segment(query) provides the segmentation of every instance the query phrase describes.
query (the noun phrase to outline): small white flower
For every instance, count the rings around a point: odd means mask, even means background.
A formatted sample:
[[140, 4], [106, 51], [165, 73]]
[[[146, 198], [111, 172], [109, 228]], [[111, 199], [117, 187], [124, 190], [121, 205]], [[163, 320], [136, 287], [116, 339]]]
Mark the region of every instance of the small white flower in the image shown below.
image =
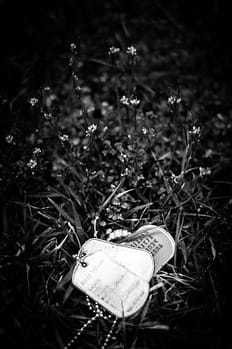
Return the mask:
[[200, 126], [196, 127], [197, 126], [193, 126], [192, 130], [189, 131], [190, 134], [195, 135], [200, 135], [200, 130], [201, 132]]
[[39, 101], [37, 98], [34, 97], [30, 99], [29, 102], [33, 108]]
[[144, 180], [144, 178], [143, 174], [141, 174], [137, 176], [137, 180], [140, 181], [140, 180]]
[[130, 105], [133, 106], [137, 106], [140, 102], [140, 100], [135, 97], [134, 96], [129, 98], [124, 95], [120, 100], [121, 103], [128, 106]]
[[72, 76], [75, 81], [78, 81], [79, 79], [77, 74], [73, 73]]
[[76, 53], [76, 51], [77, 47], [75, 43], [71, 43], [70, 46], [72, 52]]
[[14, 139], [13, 135], [9, 135], [11, 134], [7, 135], [5, 139], [8, 144], [12, 144]]
[[131, 234], [132, 233], [124, 229], [118, 229], [114, 231], [111, 230], [108, 234], [109, 234], [109, 236], [107, 240], [109, 241], [113, 240], [117, 238], [125, 237]]
[[201, 167], [199, 167], [200, 175], [200, 177], [206, 176], [211, 174], [212, 171], [211, 170], [209, 167], [205, 168]]
[[27, 164], [28, 167], [32, 169], [34, 169], [37, 165], [37, 161], [33, 159], [30, 159], [30, 160]]
[[129, 101], [132, 106], [137, 106], [140, 102], [140, 100], [135, 97], [129, 99], [131, 100]]
[[80, 86], [76, 86], [75, 89], [75, 91], [80, 92], [81, 91], [81, 87]]
[[142, 132], [144, 135], [147, 134], [148, 131], [147, 128], [143, 127], [142, 130]]
[[127, 168], [126, 167], [124, 173], [121, 173], [122, 178], [123, 177], [126, 176], [130, 174], [130, 170]]
[[34, 155], [37, 155], [41, 153], [41, 149], [37, 147], [36, 147], [33, 152]]
[[51, 120], [52, 118], [52, 114], [51, 113], [47, 113], [45, 111], [43, 115], [46, 120]]
[[97, 128], [97, 125], [95, 124], [91, 124], [88, 128], [86, 132], [86, 135], [89, 136], [95, 132]]
[[181, 98], [177, 98], [176, 96], [170, 96], [168, 99], [168, 103], [173, 105], [175, 103], [179, 104], [181, 102]]
[[175, 97], [171, 96], [168, 98], [168, 103], [173, 104], [175, 103]]
[[71, 49], [76, 49], [76, 44], [75, 43], [71, 43], [70, 45]]
[[95, 111], [95, 107], [93, 106], [91, 106], [87, 108], [87, 112], [90, 113], [91, 113]]
[[69, 136], [66, 134], [62, 134], [64, 135], [60, 135], [59, 138], [62, 142], [68, 141], [69, 140]]
[[137, 49], [135, 47], [131, 46], [129, 48], [128, 46], [126, 53], [130, 55], [135, 56], [137, 55]]
[[178, 182], [178, 176], [176, 176], [173, 172], [171, 175], [171, 179], [176, 185]]
[[108, 55], [112, 55], [120, 52], [120, 48], [112, 46], [113, 47], [110, 47], [108, 51]]
[[124, 95], [120, 100], [121, 103], [125, 105], [129, 105], [130, 103], [129, 98], [128, 98]]

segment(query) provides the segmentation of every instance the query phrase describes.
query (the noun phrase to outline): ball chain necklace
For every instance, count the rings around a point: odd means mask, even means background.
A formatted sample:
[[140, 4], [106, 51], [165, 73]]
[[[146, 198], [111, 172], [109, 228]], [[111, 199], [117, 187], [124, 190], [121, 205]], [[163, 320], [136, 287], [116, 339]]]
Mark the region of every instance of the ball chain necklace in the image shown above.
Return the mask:
[[[91, 310], [94, 314], [81, 328], [77, 330], [75, 335], [73, 337], [64, 347], [64, 349], [68, 349], [72, 347], [71, 346], [75, 344], [75, 343], [81, 335], [87, 328], [89, 326], [93, 323], [99, 318], [103, 318], [102, 319], [111, 321], [113, 316], [110, 314], [106, 314], [104, 310], [102, 310], [97, 302], [94, 302], [94, 304], [91, 304], [90, 298], [86, 295], [86, 299], [89, 310]], [[115, 329], [117, 322], [118, 318], [116, 316], [112, 323], [111, 327], [106, 337], [104, 342], [101, 347], [101, 349], [106, 349], [108, 343], [112, 337], [114, 329]]]

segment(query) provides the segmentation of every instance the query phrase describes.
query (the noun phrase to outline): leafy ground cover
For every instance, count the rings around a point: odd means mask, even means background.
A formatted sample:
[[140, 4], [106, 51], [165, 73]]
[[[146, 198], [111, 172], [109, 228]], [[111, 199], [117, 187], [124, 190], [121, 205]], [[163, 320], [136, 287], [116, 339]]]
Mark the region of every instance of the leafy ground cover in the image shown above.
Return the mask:
[[[230, 290], [227, 284], [230, 266], [231, 238], [231, 114], [230, 88], [214, 61], [208, 62], [216, 47], [208, 48], [208, 36], [199, 39], [168, 12], [156, 19], [120, 16], [120, 27], [111, 25], [108, 33], [109, 23], [115, 23], [115, 15], [110, 12], [101, 22], [96, 35], [90, 34], [70, 43], [70, 52], [59, 53], [56, 59], [56, 74], [47, 75], [42, 87], [31, 91], [28, 75], [16, 98], [9, 99], [2, 95], [1, 110], [12, 125], [5, 128], [1, 141], [1, 200], [2, 204], [1, 267], [1, 336], [7, 348], [14, 348], [20, 344], [27, 348], [63, 348], [77, 330], [93, 316], [85, 296], [73, 288], [70, 281], [76, 254], [84, 241], [94, 236], [121, 242], [120, 232], [127, 230], [132, 233], [145, 224], [155, 224], [166, 228], [175, 239], [176, 247], [174, 258], [152, 281], [148, 302], [140, 314], [128, 320], [118, 322], [109, 344], [109, 348], [151, 348], [192, 347], [209, 345], [213, 348], [225, 347], [227, 330], [226, 316], [229, 311]], [[100, 319], [85, 330], [75, 346], [79, 348], [96, 348], [102, 345], [112, 322]], [[61, 73], [58, 80], [52, 80], [57, 73]], [[119, 236], [112, 236], [117, 229]]]

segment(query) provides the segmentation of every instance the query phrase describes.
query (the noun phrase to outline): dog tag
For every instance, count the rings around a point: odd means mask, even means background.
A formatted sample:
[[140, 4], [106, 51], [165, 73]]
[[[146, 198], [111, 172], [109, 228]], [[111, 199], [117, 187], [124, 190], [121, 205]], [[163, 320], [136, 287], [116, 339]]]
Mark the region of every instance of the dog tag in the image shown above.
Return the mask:
[[152, 225], [147, 225], [140, 227], [137, 231], [126, 238], [126, 242], [123, 245], [135, 247], [145, 249], [151, 252], [154, 258], [155, 272], [156, 273], [173, 257], [175, 248], [175, 244], [174, 240], [170, 234], [164, 229], [158, 226]]
[[[85, 256], [78, 260], [73, 272], [72, 281], [73, 285], [75, 286], [85, 293], [114, 315], [119, 318], [131, 316], [140, 310], [146, 301], [149, 291], [149, 286], [148, 282], [144, 280], [121, 264], [120, 264], [110, 257], [106, 252], [101, 251], [97, 251]], [[136, 270], [137, 265], [133, 268]]]
[[125, 267], [142, 279], [149, 282], [154, 272], [154, 260], [151, 253], [149, 251], [138, 248], [131, 247], [113, 243], [98, 239], [94, 238], [86, 241], [82, 246], [78, 254], [78, 257], [84, 253], [84, 254], [88, 255], [97, 251], [104, 251], [113, 259], [118, 263]]

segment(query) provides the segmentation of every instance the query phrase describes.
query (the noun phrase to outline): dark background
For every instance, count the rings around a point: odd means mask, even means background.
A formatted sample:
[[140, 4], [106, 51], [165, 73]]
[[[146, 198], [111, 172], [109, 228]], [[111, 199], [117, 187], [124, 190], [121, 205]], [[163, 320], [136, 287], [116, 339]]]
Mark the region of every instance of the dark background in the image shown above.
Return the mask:
[[[168, 18], [177, 25], [181, 24], [185, 30], [190, 31], [196, 38], [196, 43], [204, 49], [208, 48], [210, 53], [209, 64], [216, 66], [218, 76], [230, 81], [231, 68], [230, 61], [232, 49], [230, 33], [230, 26], [231, 18], [229, 2], [216, 0], [206, 1], [192, 0], [188, 1], [180, 0], [173, 1], [169, 0], [147, 0], [143, 1], [135, 0], [123, 1], [119, 0], [107, 1], [86, 0], [44, 1], [28, 1], [0, 0], [0, 22], [1, 44], [0, 71], [0, 92], [8, 98], [13, 98], [22, 87], [23, 79], [27, 87], [38, 88], [46, 79], [54, 79], [56, 70], [55, 62], [58, 56], [68, 50], [67, 45], [77, 38], [82, 40], [93, 37], [92, 48], [99, 49], [96, 41], [102, 41], [102, 28], [108, 29], [109, 33], [117, 29], [120, 24], [120, 15], [124, 15], [128, 19], [142, 19], [149, 21], [164, 17]], [[143, 28], [138, 28], [137, 37]], [[148, 38], [151, 33], [147, 33]]]

